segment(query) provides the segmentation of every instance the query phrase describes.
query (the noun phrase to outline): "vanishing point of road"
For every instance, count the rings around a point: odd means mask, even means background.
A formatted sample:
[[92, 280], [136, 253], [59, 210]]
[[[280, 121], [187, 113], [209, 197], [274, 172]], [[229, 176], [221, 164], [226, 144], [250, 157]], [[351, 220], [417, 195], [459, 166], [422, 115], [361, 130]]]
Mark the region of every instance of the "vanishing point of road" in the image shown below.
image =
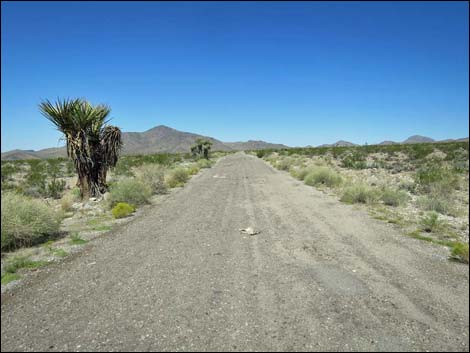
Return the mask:
[[[339, 203], [337, 199], [305, 185], [285, 173], [274, 170], [259, 158], [240, 153], [223, 158], [212, 168], [193, 178], [184, 188], [173, 193], [163, 202], [149, 208], [139, 217], [89, 244], [83, 252], [36, 274], [23, 285], [13, 289], [2, 296], [1, 351], [296, 351], [300, 350], [317, 351], [469, 351], [469, 266], [447, 261], [447, 249], [403, 236], [394, 226], [368, 217], [366, 212], [353, 206]], [[253, 236], [242, 234], [238, 229], [251, 227], [261, 232]]]

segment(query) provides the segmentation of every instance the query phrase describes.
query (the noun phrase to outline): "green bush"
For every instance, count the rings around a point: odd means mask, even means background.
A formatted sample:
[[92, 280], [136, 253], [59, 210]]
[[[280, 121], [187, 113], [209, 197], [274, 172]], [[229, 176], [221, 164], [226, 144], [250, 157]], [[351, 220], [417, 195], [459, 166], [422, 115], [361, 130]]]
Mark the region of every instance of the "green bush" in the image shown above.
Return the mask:
[[26, 196], [10, 192], [4, 192], [1, 198], [1, 250], [22, 246], [31, 245], [46, 237], [58, 234], [61, 221], [61, 216], [52, 210], [50, 206], [46, 205], [43, 201], [32, 199]]
[[163, 194], [167, 192], [167, 187], [165, 183], [165, 175], [166, 167], [156, 164], [146, 164], [139, 167], [134, 171], [139, 181], [150, 186], [152, 193], [157, 194]]
[[353, 150], [349, 150], [345, 153], [344, 154], [341, 159], [341, 165], [343, 168], [358, 169], [363, 169], [367, 168], [366, 158], [367, 154], [365, 152], [361, 151], [358, 149], [351, 149]]
[[289, 173], [294, 177], [299, 180], [302, 180], [303, 182], [304, 178], [314, 169], [311, 167], [300, 167], [294, 166], [289, 169]]
[[425, 192], [429, 192], [433, 189], [439, 188], [445, 193], [451, 192], [455, 189], [459, 187], [460, 181], [457, 173], [436, 163], [428, 164], [423, 166], [418, 169], [415, 175], [415, 182], [419, 185], [421, 190]]
[[60, 180], [54, 179], [49, 183], [47, 184], [46, 191], [46, 196], [51, 197], [55, 199], [60, 199], [65, 188], [66, 183], [65, 180]]
[[451, 256], [456, 259], [460, 261], [468, 264], [469, 262], [469, 245], [468, 243], [456, 242], [458, 243], [454, 244], [451, 250]]
[[303, 179], [306, 184], [312, 186], [325, 185], [329, 187], [333, 187], [341, 184], [342, 180], [341, 176], [331, 169], [326, 167], [320, 167], [314, 169], [307, 174]]
[[34, 261], [29, 258], [25, 256], [17, 256], [7, 261], [5, 265], [5, 272], [7, 273], [14, 274], [20, 269], [26, 268], [33, 269], [44, 266], [48, 262], [44, 261]]
[[109, 197], [109, 201], [111, 208], [115, 205], [120, 202], [124, 202], [129, 203], [135, 205], [140, 205], [149, 203], [149, 200], [152, 194], [152, 190], [150, 186], [138, 180], [129, 178], [126, 178], [116, 182], [110, 187]]
[[258, 150], [256, 153], [257, 157], [259, 158], [263, 158], [267, 153], [267, 151], [263, 150]]
[[431, 212], [421, 219], [421, 222], [422, 230], [426, 232], [434, 232], [441, 228], [442, 224], [442, 220], [439, 220], [439, 215], [435, 212]]
[[113, 213], [114, 218], [118, 219], [119, 218], [123, 218], [127, 216], [135, 211], [135, 208], [127, 203], [121, 202], [116, 204], [112, 210], [112, 215]]
[[213, 161], [212, 160], [204, 159], [199, 159], [197, 162], [197, 166], [202, 169], [203, 168], [208, 168], [212, 167], [213, 163]]
[[198, 173], [200, 171], [200, 167], [196, 164], [193, 164], [188, 167], [188, 172], [190, 175], [194, 175]]
[[179, 167], [170, 171], [166, 179], [166, 184], [171, 188], [184, 185], [188, 180], [189, 178], [189, 174], [187, 170], [183, 168]]
[[403, 205], [407, 202], [409, 198], [407, 193], [403, 191], [396, 190], [388, 188], [385, 188], [382, 192], [380, 199], [387, 205], [396, 207], [402, 205]]
[[293, 158], [289, 157], [284, 157], [274, 162], [274, 167], [280, 170], [285, 170], [285, 171], [289, 170], [292, 165], [293, 167], [294, 162], [295, 162]]
[[380, 197], [380, 193], [376, 190], [364, 184], [357, 184], [348, 186], [343, 190], [343, 194], [340, 200], [346, 203], [373, 203], [378, 201]]

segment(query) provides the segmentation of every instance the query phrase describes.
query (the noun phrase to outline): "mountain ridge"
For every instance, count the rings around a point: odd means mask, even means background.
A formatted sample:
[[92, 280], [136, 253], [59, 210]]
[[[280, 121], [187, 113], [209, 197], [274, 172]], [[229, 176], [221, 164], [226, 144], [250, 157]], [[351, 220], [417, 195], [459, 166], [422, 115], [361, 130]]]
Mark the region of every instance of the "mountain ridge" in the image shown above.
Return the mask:
[[[234, 151], [273, 148], [288, 148], [288, 146], [280, 144], [275, 144], [263, 141], [250, 140], [245, 142], [223, 142], [212, 137], [177, 130], [164, 125], [159, 125], [142, 132], [122, 132], [123, 146], [123, 155], [149, 154], [156, 153], [180, 153], [189, 152], [191, 147], [198, 138], [203, 138], [213, 142], [212, 151]], [[23, 150], [17, 149], [1, 153], [1, 160], [28, 159], [38, 159], [60, 157], [66, 157], [66, 151], [65, 146], [42, 149], [37, 151], [31, 150]]]

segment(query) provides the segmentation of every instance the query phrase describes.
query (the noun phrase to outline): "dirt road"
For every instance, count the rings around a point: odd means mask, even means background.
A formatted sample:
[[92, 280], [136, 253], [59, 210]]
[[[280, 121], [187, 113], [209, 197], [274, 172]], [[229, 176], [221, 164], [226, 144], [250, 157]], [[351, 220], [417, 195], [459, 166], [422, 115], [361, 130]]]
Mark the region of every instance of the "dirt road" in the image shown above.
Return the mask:
[[[183, 189], [171, 195], [163, 204], [153, 207], [144, 215], [110, 235], [99, 239], [84, 253], [44, 273], [2, 299], [1, 351], [20, 350], [134, 351], [165, 350], [274, 350], [385, 351], [396, 350], [469, 351], [469, 277], [468, 266], [446, 261], [447, 249], [403, 236], [390, 225], [370, 218], [365, 212], [344, 204], [275, 170], [257, 158], [240, 153], [224, 158], [213, 168], [196, 177]], [[250, 226], [262, 233], [252, 236], [240, 234], [239, 229]]]

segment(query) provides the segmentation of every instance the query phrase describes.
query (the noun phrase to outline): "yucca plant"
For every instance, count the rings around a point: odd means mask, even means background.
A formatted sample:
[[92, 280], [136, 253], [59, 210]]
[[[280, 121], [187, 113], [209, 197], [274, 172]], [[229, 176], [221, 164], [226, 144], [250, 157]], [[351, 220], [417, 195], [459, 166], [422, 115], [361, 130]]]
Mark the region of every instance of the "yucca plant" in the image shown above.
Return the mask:
[[110, 108], [105, 105], [94, 106], [83, 99], [58, 99], [55, 104], [46, 99], [38, 105], [42, 114], [49, 120], [64, 134], [68, 157], [72, 159], [78, 176], [77, 185], [80, 189], [82, 198], [97, 197], [104, 193], [107, 189], [106, 178], [107, 170], [116, 165], [122, 146], [121, 132], [118, 127], [107, 125]]
[[190, 148], [191, 150], [192, 155], [199, 158], [204, 158], [209, 159], [209, 154], [211, 147], [213, 143], [210, 141], [205, 139], [199, 138], [195, 141], [195, 144]]

